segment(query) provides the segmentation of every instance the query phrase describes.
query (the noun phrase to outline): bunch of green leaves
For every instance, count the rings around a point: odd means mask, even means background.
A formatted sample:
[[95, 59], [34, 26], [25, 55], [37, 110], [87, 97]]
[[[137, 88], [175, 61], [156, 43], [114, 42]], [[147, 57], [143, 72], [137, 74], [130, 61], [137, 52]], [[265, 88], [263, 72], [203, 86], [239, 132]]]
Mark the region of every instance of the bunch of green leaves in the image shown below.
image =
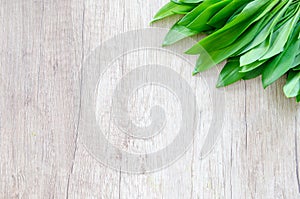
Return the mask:
[[170, 30], [166, 36], [163, 44], [164, 46], [173, 44], [185, 38], [201, 33], [205, 33], [209, 35], [201, 40], [185, 52], [188, 54], [199, 55], [193, 74], [206, 70], [225, 60], [228, 60], [220, 74], [217, 87], [226, 86], [242, 79], [246, 80], [262, 76], [262, 83], [264, 88], [268, 87], [282, 76], [287, 75], [287, 80], [283, 89], [285, 94], [288, 98], [295, 97], [298, 103], [300, 99], [300, 0], [173, 0], [158, 11], [152, 22], [177, 14], [181, 17]]

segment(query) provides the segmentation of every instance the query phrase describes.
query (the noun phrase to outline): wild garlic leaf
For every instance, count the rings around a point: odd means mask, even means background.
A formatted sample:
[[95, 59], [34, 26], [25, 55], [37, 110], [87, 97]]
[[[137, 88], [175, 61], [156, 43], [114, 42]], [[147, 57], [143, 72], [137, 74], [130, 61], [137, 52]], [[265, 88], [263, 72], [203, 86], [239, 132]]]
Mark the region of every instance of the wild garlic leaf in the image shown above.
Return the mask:
[[[204, 71], [210, 68], [223, 61], [234, 54], [235, 53], [251, 42], [257, 33], [260, 28], [262, 21], [258, 23], [257, 23], [253, 26], [246, 32], [233, 44], [225, 48], [216, 50], [217, 51], [207, 51], [207, 49], [200, 46], [197, 48], [202, 51], [200, 51], [200, 55], [197, 61], [196, 64], [195, 70], [194, 70], [193, 74], [195, 74], [199, 72]], [[205, 55], [204, 59], [201, 55], [201, 53]]]
[[251, 43], [241, 52], [237, 55], [240, 55], [252, 49], [260, 44], [266, 40], [274, 30], [274, 28], [280, 19], [286, 11], [288, 8], [292, 0], [286, 1], [288, 0], [284, 1], [283, 1], [280, 3], [268, 14], [268, 18], [266, 18], [264, 24], [261, 26], [265, 26], [264, 27]]
[[297, 66], [292, 69], [295, 71], [299, 71], [300, 69], [300, 65]]
[[221, 87], [229, 85], [238, 81], [242, 79], [244, 75], [243, 73], [239, 73], [240, 68], [239, 65], [239, 59], [237, 58], [233, 59], [228, 60], [228, 61], [220, 73], [219, 78], [217, 83], [217, 87]]
[[288, 78], [286, 83], [284, 87], [283, 88], [285, 95], [289, 98], [298, 96], [300, 93], [300, 72], [291, 72], [293, 71], [289, 72]]
[[244, 1], [238, 0], [233, 0], [221, 10], [210, 19], [207, 23], [209, 25], [214, 27], [219, 28], [225, 25], [228, 20], [233, 14], [234, 12], [243, 6], [248, 4], [247, 3], [252, 0], [245, 0]]
[[167, 34], [165, 38], [164, 37], [163, 46], [165, 46], [170, 45], [175, 43], [181, 40], [190, 36], [191, 36], [195, 35], [199, 33], [199, 31], [193, 30], [190, 29], [185, 26], [177, 24], [175, 24], [170, 30]]
[[[292, 64], [291, 68], [293, 68], [297, 66], [300, 65], [300, 55], [299, 54], [294, 58], [294, 60], [293, 60], [293, 64]], [[299, 67], [298, 68], [299, 68]], [[297, 69], [297, 68], [296, 68]]]
[[262, 75], [262, 82], [264, 88], [268, 86], [286, 74], [289, 74], [286, 84], [283, 89], [286, 97], [296, 97], [296, 101], [300, 103], [300, 87], [299, 83], [300, 65], [300, 0], [171, 0], [172, 6], [169, 2], [155, 18], [158, 19], [178, 13], [184, 15], [171, 29], [165, 38], [163, 45], [170, 45], [182, 39], [201, 33], [205, 33], [209, 35], [203, 39], [186, 51], [187, 54], [199, 54], [193, 75], [206, 70], [227, 59], [228, 61], [221, 72], [219, 78], [217, 85], [218, 87], [228, 85], [241, 79], [246, 80], [254, 78]]
[[207, 23], [212, 16], [213, 16], [219, 11], [223, 8], [230, 3], [231, 0], [225, 0], [221, 1], [212, 5], [211, 5], [207, 8], [200, 14], [189, 24], [188, 23], [187, 27], [194, 30], [199, 30], [199, 32], [203, 30], [201, 29], [207, 29], [206, 26], [210, 27]]
[[205, 23], [210, 19], [210, 17], [214, 15], [219, 9], [227, 3], [230, 1], [228, 0], [221, 2], [220, 2], [216, 0], [210, 0], [200, 4], [192, 11], [176, 23], [170, 30], [166, 36], [163, 43], [163, 46], [165, 46], [173, 44], [187, 37], [189, 37], [197, 34], [204, 31], [210, 30], [213, 28]]
[[[227, 24], [221, 29], [215, 32], [202, 40], [191, 48], [185, 53], [190, 54], [198, 54], [203, 50], [200, 48], [204, 48], [208, 51], [225, 48], [236, 41], [249, 27], [257, 21], [264, 17], [267, 12], [274, 7], [279, 0], [274, 0], [270, 3], [266, 0], [257, 0], [248, 4], [256, 3], [256, 4], [246, 7], [242, 13], [229, 23]], [[261, 7], [259, 6], [264, 5]], [[244, 17], [247, 16], [248, 18]]]
[[253, 70], [254, 70], [267, 62], [269, 60], [263, 60], [261, 61], [256, 61], [250, 64], [242, 66], [241, 70], [240, 71], [240, 72], [245, 73], [249, 72]]
[[273, 38], [271, 43], [272, 43], [268, 52], [264, 54], [261, 58], [262, 59], [267, 59], [276, 55], [283, 51], [286, 44], [291, 33], [295, 27], [295, 25], [298, 19], [300, 13], [300, 9], [295, 16], [289, 20], [278, 30], [278, 34], [275, 34], [276, 38]]
[[296, 102], [300, 102], [300, 95], [299, 95], [297, 96], [296, 97]]
[[299, 71], [300, 69], [300, 65], [298, 65], [292, 69], [295, 71]]
[[271, 84], [291, 69], [294, 60], [297, 55], [297, 50], [299, 49], [300, 41], [299, 39], [298, 41], [298, 36], [300, 28], [300, 24], [298, 24], [292, 36], [292, 38], [289, 44], [287, 44], [286, 49], [286, 50], [281, 53], [277, 56], [270, 62], [268, 64], [264, 70], [262, 74], [263, 87], [265, 88]]
[[261, 65], [253, 70], [249, 72], [244, 73], [244, 75], [243, 80], [247, 80], [255, 78], [261, 75], [262, 72], [264, 68], [264, 64]]
[[183, 25], [186, 26], [190, 24], [195, 19], [206, 9], [211, 5], [212, 5], [219, 2], [219, 0], [208, 0], [210, 1], [205, 1], [196, 6], [193, 10], [185, 15], [178, 23], [179, 25]]
[[270, 43], [271, 37], [270, 35], [268, 39], [267, 39], [262, 43], [258, 46], [249, 51], [245, 54], [240, 57], [240, 66], [248, 65], [252, 63], [253, 63], [261, 58], [268, 50], [270, 46]]
[[187, 13], [195, 7], [195, 5], [185, 5], [187, 4], [180, 5], [173, 2], [170, 2], [167, 4], [158, 11], [151, 22], [152, 23], [154, 22], [162, 19], [176, 14], [177, 13], [183, 14]]

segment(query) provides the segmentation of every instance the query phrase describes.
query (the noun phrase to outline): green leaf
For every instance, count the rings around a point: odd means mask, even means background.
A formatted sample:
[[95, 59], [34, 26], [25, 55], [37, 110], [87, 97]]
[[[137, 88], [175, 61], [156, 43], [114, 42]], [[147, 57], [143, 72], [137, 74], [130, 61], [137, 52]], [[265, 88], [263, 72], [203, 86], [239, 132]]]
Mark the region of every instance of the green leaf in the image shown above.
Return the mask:
[[268, 0], [256, 0], [256, 1], [249, 3], [241, 13], [237, 17], [227, 24], [221, 29], [215, 32], [209, 36], [205, 38], [191, 48], [185, 53], [190, 54], [200, 54], [203, 48], [210, 52], [211, 50], [215, 50], [224, 48], [232, 44], [253, 24], [265, 16], [266, 13], [271, 10], [278, 1], [279, 0], [272, 0], [270, 4]]
[[300, 95], [299, 95], [297, 96], [296, 97], [296, 102], [300, 102]]
[[271, 84], [287, 72], [291, 67], [295, 58], [297, 55], [297, 51], [299, 48], [300, 40], [297, 39], [299, 34], [300, 24], [298, 24], [292, 36], [292, 38], [288, 45], [287, 44], [286, 50], [281, 53], [275, 57], [272, 61], [268, 63], [264, 70], [262, 75], [263, 87], [265, 88]]
[[262, 72], [264, 68], [264, 65], [262, 65], [253, 70], [249, 72], [245, 73], [244, 74], [243, 80], [247, 80], [255, 78], [261, 75]]
[[251, 42], [251, 41], [255, 36], [260, 28], [262, 21], [261, 21], [250, 27], [248, 31], [246, 32], [233, 44], [232, 45], [222, 49], [210, 52], [203, 48], [201, 48], [201, 44], [198, 48], [198, 49], [200, 53], [200, 55], [197, 61], [195, 69], [193, 73], [194, 75], [198, 73], [199, 72], [204, 71], [223, 61], [228, 58], [242, 48]]
[[297, 13], [294, 18], [292, 18], [285, 23], [279, 30], [278, 28], [277, 34], [273, 34], [275, 38], [273, 38], [271, 43], [273, 43], [267, 53], [266, 53], [260, 58], [261, 60], [270, 58], [278, 54], [284, 50], [284, 47], [287, 42], [290, 35], [293, 30], [296, 23], [298, 19], [300, 13], [300, 9]]
[[235, 59], [228, 60], [228, 61], [222, 70], [219, 76], [218, 82], [217, 83], [217, 87], [221, 87], [229, 85], [238, 81], [242, 79], [244, 75], [243, 73], [239, 73], [240, 68], [239, 65], [239, 61], [237, 58]]
[[262, 26], [265, 26], [250, 44], [241, 52], [238, 55], [242, 54], [252, 49], [260, 44], [265, 41], [265, 40], [272, 32], [275, 26], [286, 11], [288, 8], [292, 0], [288, 0], [290, 1], [283, 1], [276, 6], [268, 15], [268, 18], [267, 18]]
[[242, 79], [245, 80], [255, 78], [262, 75], [262, 82], [264, 89], [282, 76], [289, 74], [283, 90], [287, 97], [296, 97], [296, 101], [300, 103], [300, 0], [171, 0], [171, 2], [164, 6], [155, 17], [153, 21], [177, 14], [182, 14], [184, 15], [170, 30], [166, 36], [163, 45], [170, 45], [182, 39], [201, 33], [206, 33], [208, 36], [195, 44], [185, 53], [199, 55], [193, 75], [206, 70], [227, 59], [227, 62], [221, 72], [217, 83], [217, 87], [226, 86]]
[[187, 37], [198, 34], [200, 32], [198, 31], [192, 30], [181, 25], [177, 24], [175, 24], [168, 33], [164, 39], [163, 44], [163, 46], [165, 46], [173, 44]]
[[289, 72], [288, 78], [286, 83], [284, 87], [283, 88], [285, 95], [289, 98], [298, 96], [300, 93], [300, 72]]
[[152, 23], [154, 22], [162, 19], [176, 14], [177, 13], [183, 14], [187, 13], [195, 7], [195, 5], [184, 5], [186, 4], [180, 5], [173, 2], [169, 2], [169, 3], [162, 7], [156, 14], [151, 22]]
[[270, 41], [271, 35], [269, 38], [259, 45], [246, 53], [240, 57], [240, 64], [241, 66], [248, 65], [255, 62], [255, 61], [259, 60], [260, 57], [266, 52], [267, 52], [270, 46]]
[[297, 66], [292, 69], [295, 71], [299, 71], [300, 69], [300, 65]]
[[217, 28], [221, 28], [228, 20], [233, 14], [235, 11], [244, 6], [246, 6], [249, 1], [253, 1], [251, 0], [233, 0], [215, 15], [207, 22], [207, 24]]
[[224, 0], [222, 1], [221, 1], [212, 5], [211, 5], [207, 8], [200, 14], [190, 23], [189, 23], [187, 27], [194, 30], [198, 30], [199, 32], [203, 30], [208, 29], [210, 26], [207, 25], [207, 23], [212, 16], [213, 16], [221, 9], [225, 6], [229, 4], [231, 0]]
[[163, 43], [163, 46], [165, 46], [173, 44], [187, 37], [195, 35], [203, 31], [206, 31], [211, 29], [211, 27], [206, 24], [207, 21], [213, 14], [219, 10], [221, 6], [225, 5], [230, 0], [227, 0], [223, 2], [218, 2], [218, 0], [208, 0], [210, 1], [206, 1], [198, 6], [192, 11], [176, 23], [170, 30], [166, 36]]
[[180, 25], [187, 26], [193, 22], [202, 12], [210, 6], [214, 4], [219, 2], [219, 0], [207, 0], [198, 5], [191, 11], [184, 16], [178, 23]]
[[291, 67], [292, 68], [297, 67], [293, 70], [300, 70], [300, 66], [297, 65], [300, 65], [300, 55], [298, 54], [295, 58]]
[[240, 71], [240, 72], [245, 73], [249, 72], [253, 70], [254, 70], [267, 62], [269, 60], [263, 60], [261, 61], [257, 61], [247, 65], [242, 66], [241, 70]]

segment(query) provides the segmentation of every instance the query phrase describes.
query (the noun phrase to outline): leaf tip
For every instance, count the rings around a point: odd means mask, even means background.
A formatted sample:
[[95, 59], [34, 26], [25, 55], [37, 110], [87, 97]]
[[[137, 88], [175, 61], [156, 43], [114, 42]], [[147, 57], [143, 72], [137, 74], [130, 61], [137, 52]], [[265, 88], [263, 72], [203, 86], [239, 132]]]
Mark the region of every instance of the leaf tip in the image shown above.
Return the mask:
[[163, 48], [164, 47], [171, 45], [173, 43], [168, 42], [170, 41], [164, 40], [162, 44]]
[[150, 22], [149, 24], [151, 25], [159, 20], [158, 18], [153, 18]]
[[197, 54], [193, 52], [193, 49], [189, 49], [184, 52], [186, 54], [192, 55]]
[[216, 87], [216, 88], [220, 88], [225, 86], [223, 82], [217, 82]]
[[197, 75], [199, 72], [197, 69], [194, 69], [194, 71], [192, 73], [193, 76]]

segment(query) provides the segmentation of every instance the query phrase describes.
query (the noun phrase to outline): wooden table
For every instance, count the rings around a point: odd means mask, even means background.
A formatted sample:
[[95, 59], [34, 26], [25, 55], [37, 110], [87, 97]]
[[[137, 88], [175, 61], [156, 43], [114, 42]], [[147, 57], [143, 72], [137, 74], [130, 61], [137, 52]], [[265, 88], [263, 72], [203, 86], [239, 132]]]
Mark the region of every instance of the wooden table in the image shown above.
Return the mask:
[[[149, 27], [149, 22], [155, 13], [168, 0], [66, 0], [54, 1], [30, 0], [26, 1], [16, 0], [2, 0], [0, 4], [0, 51], [1, 55], [0, 82], [0, 198], [123, 198], [256, 198], [299, 198], [300, 186], [299, 180], [300, 134], [300, 107], [292, 100], [285, 99], [282, 91], [283, 79], [263, 91], [260, 78], [246, 82], [239, 82], [225, 89], [226, 103], [221, 132], [212, 151], [203, 158], [199, 157], [200, 140], [193, 140], [192, 145], [175, 163], [154, 172], [135, 174], [119, 171], [106, 166], [90, 154], [80, 140], [80, 106], [82, 95], [82, 82], [85, 58], [89, 56], [93, 50], [106, 40], [125, 32]], [[201, 124], [205, 130], [210, 124], [211, 111], [210, 106], [201, 107]], [[170, 27], [176, 20], [176, 16], [153, 25], [157, 27]], [[152, 99], [150, 95], [144, 95], [146, 102], [141, 101], [141, 107], [148, 108], [147, 98]], [[205, 85], [199, 82], [199, 88], [205, 91]], [[134, 140], [127, 140], [130, 146], [135, 146]], [[167, 103], [169, 99], [162, 97], [161, 101]], [[200, 75], [189, 79], [201, 79]], [[173, 60], [165, 58], [166, 63]], [[210, 93], [203, 93], [205, 98]], [[121, 143], [120, 147], [127, 147]]]

